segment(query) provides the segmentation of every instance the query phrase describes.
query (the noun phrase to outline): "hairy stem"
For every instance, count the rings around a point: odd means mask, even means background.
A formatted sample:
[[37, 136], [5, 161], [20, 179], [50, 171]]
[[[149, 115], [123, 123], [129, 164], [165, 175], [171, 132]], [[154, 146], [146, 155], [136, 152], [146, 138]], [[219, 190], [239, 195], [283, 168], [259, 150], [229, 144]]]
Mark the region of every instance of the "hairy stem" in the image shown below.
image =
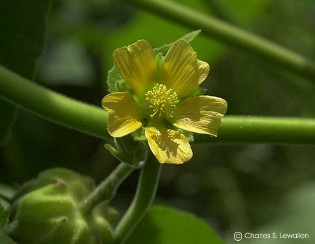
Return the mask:
[[178, 2], [167, 0], [122, 0], [125, 2], [155, 13], [181, 24], [194, 29], [201, 29], [203, 34], [221, 41], [229, 45], [251, 53], [265, 59], [273, 62], [306, 77], [314, 79], [315, 77], [315, 63], [311, 60], [301, 55], [272, 42], [246, 31], [240, 28], [224, 22], [197, 11], [187, 6], [182, 5]]
[[129, 175], [135, 168], [128, 164], [122, 163], [121, 164], [117, 166], [115, 170], [111, 172], [109, 176], [95, 188], [95, 189], [82, 203], [82, 208], [83, 208], [85, 212], [89, 212], [98, 204], [104, 201], [106, 201], [111, 200], [114, 196], [116, 192], [117, 189], [120, 185]]
[[140, 176], [136, 194], [130, 206], [118, 224], [115, 230], [114, 237], [114, 243], [124, 243], [133, 230], [143, 217], [148, 209], [151, 205], [154, 199], [156, 192], [159, 180], [161, 168], [160, 164], [154, 159], [156, 158], [151, 157], [142, 169]]

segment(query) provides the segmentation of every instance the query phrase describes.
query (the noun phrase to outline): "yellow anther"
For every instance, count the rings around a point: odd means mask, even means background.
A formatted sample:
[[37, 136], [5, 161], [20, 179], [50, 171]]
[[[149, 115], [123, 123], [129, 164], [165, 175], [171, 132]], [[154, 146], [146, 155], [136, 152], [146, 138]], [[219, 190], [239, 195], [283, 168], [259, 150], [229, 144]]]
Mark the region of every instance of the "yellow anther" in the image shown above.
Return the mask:
[[157, 83], [154, 87], [145, 94], [145, 98], [147, 102], [148, 106], [148, 111], [150, 118], [160, 120], [165, 118], [169, 118], [173, 117], [173, 114], [176, 106], [179, 101], [176, 92], [171, 89], [167, 89], [165, 85]]

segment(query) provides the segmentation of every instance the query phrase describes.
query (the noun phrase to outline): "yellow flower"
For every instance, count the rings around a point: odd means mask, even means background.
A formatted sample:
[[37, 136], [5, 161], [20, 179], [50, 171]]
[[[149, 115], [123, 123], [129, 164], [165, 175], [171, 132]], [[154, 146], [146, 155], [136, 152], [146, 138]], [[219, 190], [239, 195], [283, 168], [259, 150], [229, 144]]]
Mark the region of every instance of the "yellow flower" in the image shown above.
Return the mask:
[[227, 102], [219, 97], [201, 95], [193, 96], [194, 92], [205, 79], [210, 69], [207, 63], [197, 59], [196, 53], [186, 40], [178, 40], [171, 46], [162, 62], [158, 62], [151, 46], [146, 40], [140, 40], [131, 45], [115, 50], [113, 57], [115, 66], [130, 88], [129, 92], [115, 92], [103, 97], [102, 104], [109, 114], [108, 125], [108, 131], [112, 137], [122, 137], [139, 129], [144, 128], [149, 147], [160, 163], [167, 163], [180, 164], [190, 160], [193, 154], [189, 143], [182, 131], [194, 132], [216, 136], [218, 128], [227, 109]]

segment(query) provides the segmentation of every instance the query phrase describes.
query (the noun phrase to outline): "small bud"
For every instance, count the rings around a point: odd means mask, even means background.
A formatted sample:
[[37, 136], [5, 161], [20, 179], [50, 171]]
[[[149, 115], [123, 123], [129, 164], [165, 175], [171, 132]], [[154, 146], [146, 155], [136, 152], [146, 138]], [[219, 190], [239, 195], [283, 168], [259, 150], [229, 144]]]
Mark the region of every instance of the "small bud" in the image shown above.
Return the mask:
[[118, 138], [114, 138], [115, 147], [109, 144], [105, 144], [105, 148], [115, 157], [119, 160], [136, 168], [141, 167], [147, 156], [148, 148], [147, 149], [147, 144], [143, 141], [139, 141], [135, 140], [130, 136], [126, 136], [124, 137]]

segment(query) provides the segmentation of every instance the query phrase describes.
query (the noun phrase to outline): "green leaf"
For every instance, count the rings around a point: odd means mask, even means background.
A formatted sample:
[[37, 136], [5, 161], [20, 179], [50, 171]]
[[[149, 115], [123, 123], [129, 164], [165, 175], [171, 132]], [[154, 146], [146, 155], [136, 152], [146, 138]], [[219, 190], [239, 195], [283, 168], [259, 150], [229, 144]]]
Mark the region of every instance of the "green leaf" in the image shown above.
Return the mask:
[[[35, 0], [31, 1], [11, 0], [0, 0], [0, 52], [0, 64], [27, 78], [33, 78], [35, 67], [36, 58], [38, 57], [42, 49], [44, 36], [45, 24], [45, 15], [49, 6], [49, 0]], [[14, 120], [16, 111], [16, 107], [6, 101], [0, 99], [0, 114], [1, 118], [0, 129], [0, 143], [3, 143], [7, 137], [10, 128]]]
[[220, 239], [208, 225], [204, 221], [189, 213], [167, 207], [157, 206], [153, 206], [148, 212], [128, 239], [126, 243], [131, 244], [135, 244], [139, 243], [144, 244], [172, 244], [176, 243], [185, 244], [192, 244], [190, 243], [199, 244], [218, 244], [223, 242]]

